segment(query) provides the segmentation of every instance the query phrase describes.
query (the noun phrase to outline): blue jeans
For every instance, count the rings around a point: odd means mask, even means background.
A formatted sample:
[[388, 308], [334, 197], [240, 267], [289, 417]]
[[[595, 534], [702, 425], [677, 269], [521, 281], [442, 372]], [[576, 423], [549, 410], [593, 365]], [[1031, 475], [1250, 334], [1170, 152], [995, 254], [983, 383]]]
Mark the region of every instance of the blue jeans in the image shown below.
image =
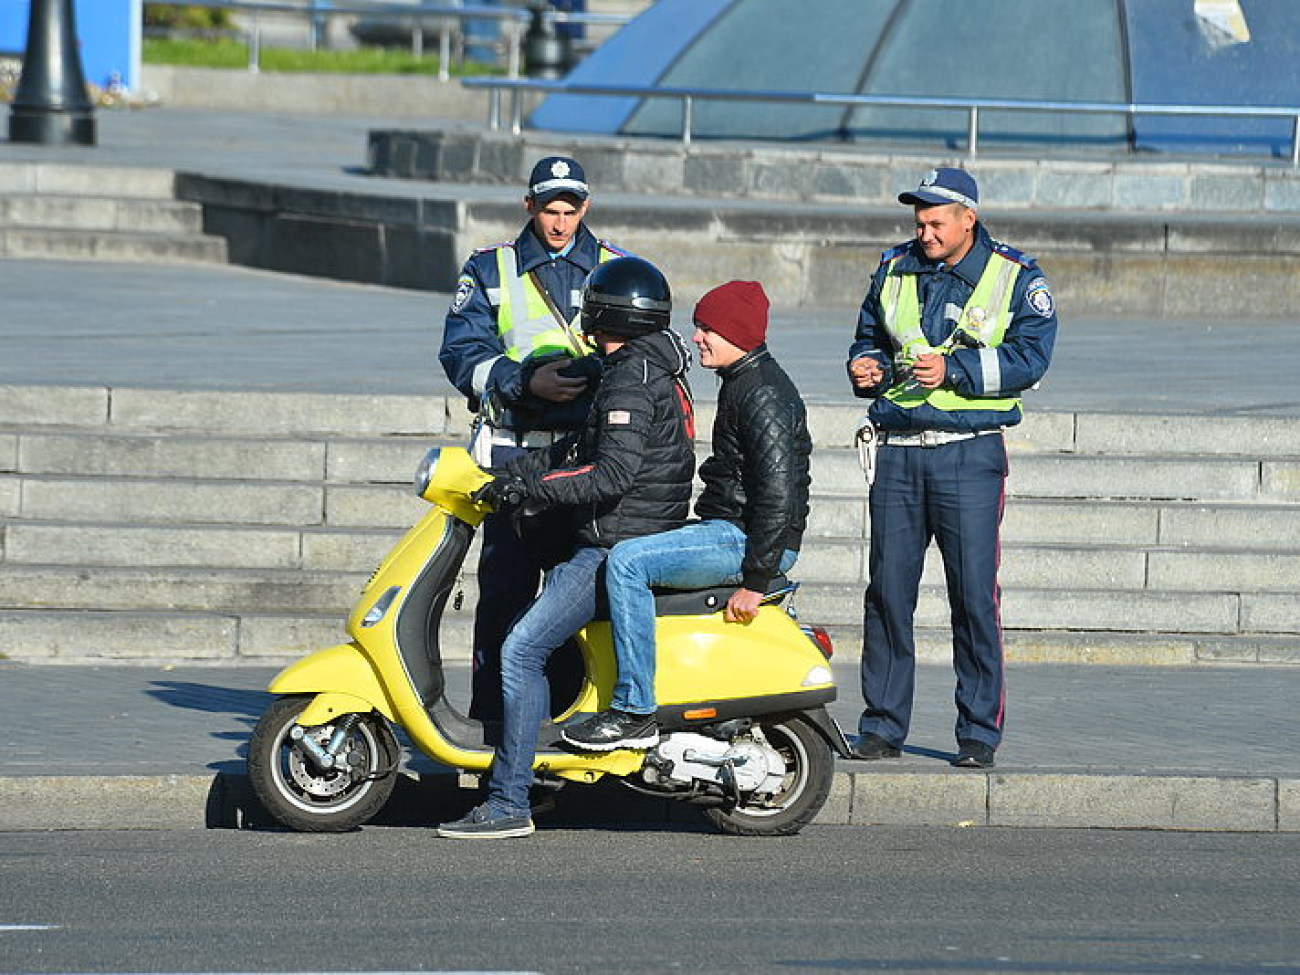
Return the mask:
[[996, 748], [1002, 737], [1005, 701], [998, 573], [1007, 458], [1002, 435], [987, 435], [936, 447], [884, 446], [877, 455], [877, 472], [870, 493], [869, 587], [866, 592], [861, 677], [865, 706], [858, 729], [901, 746], [909, 732], [915, 676], [914, 616], [926, 549], [933, 538], [942, 556], [950, 605], [957, 704], [956, 738], [979, 740]]
[[[747, 538], [742, 529], [726, 520], [706, 520], [674, 530], [622, 541], [611, 550], [606, 567], [606, 582], [618, 671], [611, 704], [617, 709], [636, 714], [653, 714], [657, 708], [654, 687], [656, 661], [654, 587], [693, 589], [740, 583]], [[780, 569], [784, 573], [794, 564], [798, 553], [788, 549], [781, 560]]]
[[493, 760], [487, 800], [495, 812], [515, 816], [530, 815], [529, 795], [539, 730], [550, 713], [550, 692], [544, 669], [549, 655], [595, 616], [598, 573], [609, 550], [589, 547], [579, 549], [570, 560], [555, 567], [548, 573], [541, 593], [509, 632], [501, 651], [503, 711], [502, 738]]

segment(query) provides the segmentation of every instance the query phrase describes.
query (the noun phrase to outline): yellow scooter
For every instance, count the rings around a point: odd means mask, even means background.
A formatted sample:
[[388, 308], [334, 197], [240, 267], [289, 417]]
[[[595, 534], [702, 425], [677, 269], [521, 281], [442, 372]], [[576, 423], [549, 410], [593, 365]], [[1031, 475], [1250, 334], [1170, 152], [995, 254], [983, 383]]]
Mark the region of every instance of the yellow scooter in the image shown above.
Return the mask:
[[[651, 750], [576, 751], [560, 739], [559, 727], [609, 706], [616, 674], [609, 620], [594, 620], [575, 637], [585, 664], [585, 680], [571, 706], [540, 731], [537, 774], [590, 784], [610, 774], [641, 791], [701, 803], [709, 819], [726, 832], [749, 835], [794, 834], [815, 816], [830, 792], [835, 752], [848, 756], [848, 743], [824, 707], [837, 696], [829, 663], [832, 643], [821, 628], [801, 627], [781, 605], [795, 588], [788, 582], [768, 596], [754, 621], [727, 624], [722, 611], [734, 587], [658, 594], [656, 693], [662, 741]], [[439, 625], [477, 527], [491, 510], [472, 496], [491, 478], [460, 448], [430, 449], [416, 473], [416, 492], [433, 506], [379, 565], [347, 621], [350, 642], [320, 650], [282, 670], [268, 686], [277, 695], [251, 736], [247, 761], [252, 787], [268, 811], [283, 825], [301, 831], [341, 831], [359, 826], [378, 814], [394, 788], [401, 753], [390, 725], [400, 725], [414, 746], [438, 763], [467, 772], [485, 772], [492, 762], [495, 726], [467, 719], [445, 699]]]

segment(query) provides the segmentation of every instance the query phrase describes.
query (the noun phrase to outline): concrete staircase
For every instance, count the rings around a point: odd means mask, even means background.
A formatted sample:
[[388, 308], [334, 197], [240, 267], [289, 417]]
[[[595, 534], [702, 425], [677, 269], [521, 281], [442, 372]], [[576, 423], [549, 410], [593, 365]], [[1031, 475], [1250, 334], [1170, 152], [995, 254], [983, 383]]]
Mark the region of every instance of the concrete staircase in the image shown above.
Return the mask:
[[174, 199], [174, 174], [164, 170], [0, 162], [0, 258], [95, 260], [126, 262], [226, 262], [226, 242], [221, 238], [202, 234], [202, 207]]
[[[408, 488], [412, 471], [428, 444], [464, 442], [464, 412], [459, 398], [38, 387], [0, 387], [0, 652], [18, 660], [280, 661], [340, 639], [348, 608], [379, 558], [426, 507]], [[1110, 415], [1037, 412], [1011, 436], [1012, 468], [1004, 536], [1003, 603], [1011, 660], [1161, 664], [1212, 662], [1300, 663], [1300, 419]], [[826, 406], [810, 411], [816, 442], [813, 524], [797, 574], [804, 584], [795, 601], [802, 620], [829, 625], [844, 658], [858, 655], [867, 532], [865, 490], [850, 441], [858, 409]], [[948, 655], [942, 575], [937, 558], [928, 568], [917, 618], [922, 656], [941, 660]], [[475, 590], [470, 555], [464, 610], [449, 614], [445, 653], [464, 659]]]

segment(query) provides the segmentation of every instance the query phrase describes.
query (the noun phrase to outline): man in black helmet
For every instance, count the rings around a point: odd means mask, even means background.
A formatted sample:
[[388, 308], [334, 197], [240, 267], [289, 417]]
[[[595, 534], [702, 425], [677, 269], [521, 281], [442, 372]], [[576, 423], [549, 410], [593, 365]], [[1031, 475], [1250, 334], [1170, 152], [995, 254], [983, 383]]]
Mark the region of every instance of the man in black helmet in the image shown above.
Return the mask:
[[582, 325], [601, 353], [603, 374], [586, 428], [550, 448], [522, 457], [484, 489], [483, 496], [497, 509], [540, 505], [581, 506], [576, 554], [550, 571], [539, 596], [513, 627], [502, 648], [503, 722], [486, 800], [462, 819], [439, 826], [441, 837], [490, 839], [523, 836], [533, 832], [529, 801], [539, 729], [549, 713], [549, 692], [543, 669], [550, 654], [595, 616], [600, 570], [611, 547], [621, 540], [676, 529], [687, 521], [694, 477], [693, 406], [686, 378], [690, 358], [685, 342], [670, 328], [671, 295], [665, 278], [654, 266], [636, 257], [611, 259], [591, 272], [583, 288]]

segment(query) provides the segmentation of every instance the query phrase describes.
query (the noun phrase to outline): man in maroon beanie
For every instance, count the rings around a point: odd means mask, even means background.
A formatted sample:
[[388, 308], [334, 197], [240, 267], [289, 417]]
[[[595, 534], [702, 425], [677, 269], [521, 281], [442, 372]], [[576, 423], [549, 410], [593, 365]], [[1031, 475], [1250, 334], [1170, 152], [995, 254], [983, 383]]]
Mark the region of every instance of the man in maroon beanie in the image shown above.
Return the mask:
[[808, 513], [810, 441], [804, 404], [795, 386], [766, 348], [769, 300], [757, 282], [733, 281], [709, 291], [695, 307], [693, 340], [703, 366], [718, 372], [721, 382], [713, 431], [713, 454], [698, 469], [705, 486], [694, 510], [699, 519], [679, 529], [620, 542], [611, 551], [606, 563], [606, 583], [619, 672], [610, 708], [563, 730], [564, 740], [587, 751], [652, 747], [659, 740], [654, 687], [656, 657], [654, 587], [691, 589], [722, 585], [737, 585], [726, 606], [726, 620], [743, 625], [753, 619], [772, 581], [788, 571], [797, 558]]

